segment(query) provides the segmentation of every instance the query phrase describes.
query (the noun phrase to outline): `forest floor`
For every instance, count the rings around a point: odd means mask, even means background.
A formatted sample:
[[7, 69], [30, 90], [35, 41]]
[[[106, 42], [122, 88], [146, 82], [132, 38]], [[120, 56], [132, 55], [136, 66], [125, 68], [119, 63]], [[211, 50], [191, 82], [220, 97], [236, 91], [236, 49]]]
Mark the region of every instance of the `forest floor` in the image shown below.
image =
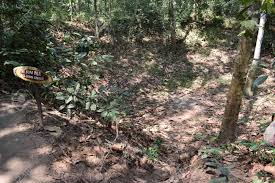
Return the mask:
[[[104, 81], [110, 87], [114, 87], [122, 96], [121, 110], [126, 111], [109, 131], [99, 121], [79, 118], [70, 119], [56, 110], [44, 105], [44, 130], [38, 129], [35, 102], [31, 99], [26, 100], [24, 94], [14, 99], [13, 94], [7, 92], [1, 96], [0, 105], [0, 182], [10, 183], [15, 182], [77, 182], [81, 183], [96, 182], [128, 183], [141, 182], [172, 182], [208, 182], [212, 180], [220, 182], [250, 182], [256, 178], [256, 173], [261, 170], [261, 164], [265, 165], [261, 147], [252, 152], [248, 143], [254, 145], [261, 141], [264, 128], [270, 123], [271, 114], [275, 111], [275, 100], [274, 96], [275, 82], [275, 73], [268, 69], [261, 70], [270, 76], [258, 91], [256, 96], [251, 99], [244, 99], [243, 106], [239, 119], [239, 137], [236, 142], [224, 147], [215, 144], [223, 114], [234, 61], [237, 57], [236, 44], [228, 32], [227, 41], [229, 45], [223, 44], [213, 47], [213, 43], [194, 45], [191, 49], [181, 45], [174, 51], [164, 46], [159, 40], [145, 39], [142, 45], [125, 44], [118, 47], [106, 47], [105, 52], [115, 57], [110, 69], [106, 70], [104, 74]], [[271, 58], [267, 55], [263, 60], [267, 65], [271, 63]], [[265, 173], [265, 180], [271, 182], [273, 177]], [[3, 87], [6, 82], [2, 81]], [[242, 144], [245, 140], [246, 145]]]

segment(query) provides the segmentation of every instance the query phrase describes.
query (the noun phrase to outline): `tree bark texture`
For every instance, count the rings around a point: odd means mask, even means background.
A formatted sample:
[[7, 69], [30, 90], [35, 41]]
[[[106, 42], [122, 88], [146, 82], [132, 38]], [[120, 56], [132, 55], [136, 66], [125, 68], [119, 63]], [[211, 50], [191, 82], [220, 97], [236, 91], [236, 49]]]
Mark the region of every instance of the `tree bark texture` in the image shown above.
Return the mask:
[[234, 141], [236, 136], [237, 123], [242, 101], [244, 85], [245, 85], [245, 77], [247, 73], [250, 57], [251, 59], [252, 39], [250, 38], [243, 37], [240, 39], [239, 52], [238, 60], [235, 64], [232, 78], [229, 91], [227, 97], [227, 101], [225, 109], [224, 115], [219, 136], [219, 141], [222, 143], [230, 141]]
[[95, 36], [98, 40], [99, 36], [99, 31], [98, 22], [99, 24], [98, 19], [98, 13], [97, 0], [94, 0], [94, 4], [95, 18]]
[[176, 2], [175, 0], [171, 0], [170, 5], [170, 16], [171, 32], [171, 43], [174, 48], [176, 44]]
[[[4, 32], [4, 28], [2, 18], [1, 12], [0, 14], [0, 48], [3, 47], [4, 47], [4, 36], [3, 38]], [[0, 1], [0, 7], [2, 5], [2, 1]]]

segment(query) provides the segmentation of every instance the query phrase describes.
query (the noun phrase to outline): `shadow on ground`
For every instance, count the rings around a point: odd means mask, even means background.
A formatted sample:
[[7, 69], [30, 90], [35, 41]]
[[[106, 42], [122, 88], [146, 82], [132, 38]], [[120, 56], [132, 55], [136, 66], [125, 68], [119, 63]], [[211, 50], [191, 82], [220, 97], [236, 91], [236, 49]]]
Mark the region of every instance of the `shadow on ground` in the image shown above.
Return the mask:
[[[26, 115], [27, 111], [24, 109], [22, 109], [22, 105], [13, 104], [13, 101], [10, 100], [10, 96], [4, 95], [6, 96], [1, 96], [0, 107], [0, 182], [10, 183], [19, 182], [49, 182], [53, 179], [48, 175], [47, 167], [51, 160], [51, 156], [48, 151], [51, 149], [51, 145], [40, 136], [32, 132], [35, 125], [26, 121]], [[29, 103], [29, 107], [31, 106]]]

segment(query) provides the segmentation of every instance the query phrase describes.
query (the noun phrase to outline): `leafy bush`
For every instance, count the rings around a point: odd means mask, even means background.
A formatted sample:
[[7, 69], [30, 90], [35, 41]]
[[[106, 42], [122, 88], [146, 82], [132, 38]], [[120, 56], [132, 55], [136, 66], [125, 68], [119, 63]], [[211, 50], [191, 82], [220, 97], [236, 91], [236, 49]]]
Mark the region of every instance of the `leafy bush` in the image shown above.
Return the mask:
[[119, 97], [110, 95], [106, 86], [95, 83], [100, 82], [100, 77], [102, 69], [110, 62], [111, 62], [113, 57], [109, 55], [100, 55], [93, 58], [86, 57], [90, 49], [96, 49], [95, 47], [91, 48], [95, 43], [87, 37], [80, 40], [76, 48], [77, 52], [72, 52], [70, 51], [66, 52], [63, 49], [63, 54], [58, 61], [59, 65], [63, 65], [65, 70], [67, 70], [70, 74], [63, 77], [61, 73], [55, 74], [54, 73], [51, 75], [56, 75], [54, 81], [48, 88], [48, 93], [52, 93], [50, 97], [54, 97], [54, 102], [58, 107], [59, 111], [66, 113], [70, 117], [71, 117], [77, 114], [84, 113], [88, 115], [93, 115], [100, 116], [108, 125], [110, 121], [111, 122], [116, 120], [119, 113], [118, 106], [119, 108]]
[[131, 36], [136, 37], [134, 36], [138, 36], [142, 33], [144, 35], [158, 34], [162, 34], [164, 30], [164, 23], [162, 19], [162, 16], [156, 6], [153, 5], [153, 4], [146, 1], [138, 2], [129, 2], [128, 1], [126, 5], [129, 10], [132, 9], [133, 11], [126, 12], [122, 9], [118, 9], [113, 12], [113, 15], [110, 21], [110, 27], [112, 27], [112, 34], [117, 37], [123, 38], [123, 37], [127, 38]]
[[145, 34], [150, 34], [159, 33], [159, 34], [163, 32], [164, 30], [164, 26], [161, 16], [157, 10], [154, 6], [150, 6], [147, 10], [146, 8], [145, 11], [138, 11], [136, 16], [135, 19], [135, 23], [137, 27], [140, 26], [140, 27]]
[[248, 141], [241, 141], [240, 144], [243, 145], [248, 148], [249, 152], [251, 157], [253, 157], [254, 161], [258, 161], [262, 163], [267, 163], [272, 162], [270, 163], [275, 164], [275, 148], [272, 147], [267, 144], [266, 142], [262, 141], [258, 142]]
[[1, 67], [0, 72], [3, 77], [10, 77], [12, 74], [12, 67], [20, 65], [25, 65], [37, 67], [47, 69], [55, 66], [53, 56], [50, 51], [48, 45], [50, 42], [51, 37], [48, 31], [49, 23], [43, 20], [37, 19], [32, 20], [28, 21], [16, 32], [6, 37], [5, 47], [2, 47], [0, 51], [1, 62], [0, 65]]
[[134, 26], [133, 23], [132, 17], [128, 16], [120, 16], [120, 12], [117, 12], [113, 18], [111, 19], [110, 24], [112, 28], [111, 34], [117, 38], [128, 37], [130, 32], [130, 29]]

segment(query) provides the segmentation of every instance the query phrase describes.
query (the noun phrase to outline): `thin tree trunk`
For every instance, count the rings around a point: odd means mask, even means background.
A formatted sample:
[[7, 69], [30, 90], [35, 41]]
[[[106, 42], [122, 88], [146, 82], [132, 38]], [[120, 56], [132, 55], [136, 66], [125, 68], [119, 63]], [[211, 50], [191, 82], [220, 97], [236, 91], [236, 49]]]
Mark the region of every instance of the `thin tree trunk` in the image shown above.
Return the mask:
[[[16, 31], [16, 25], [15, 27], [16, 23], [16, 16], [12, 15], [14, 16], [9, 16], [10, 20], [10, 26], [11, 30]], [[8, 2], [8, 6], [9, 6], [13, 9], [15, 9], [17, 4], [17, 0], [9, 0], [11, 1], [6, 1]]]
[[175, 0], [171, 0], [170, 5], [170, 15], [171, 13], [170, 17], [171, 31], [171, 41], [172, 47], [175, 47], [176, 43], [176, 2]]
[[104, 0], [104, 11], [107, 12], [108, 12], [108, 9], [107, 0]]
[[78, 12], [80, 13], [82, 11], [83, 7], [82, 1], [80, 0], [78, 0], [78, 9], [79, 7]]
[[81, 7], [81, 0], [77, 0], [76, 5], [76, 12], [79, 13], [80, 13]]
[[97, 0], [94, 0], [94, 4], [95, 18], [95, 35], [97, 39], [99, 38], [99, 34], [98, 19], [98, 13]]
[[193, 20], [194, 22], [198, 22], [198, 4], [195, 0], [194, 7], [194, 13]]
[[261, 13], [259, 27], [257, 39], [254, 53], [254, 57], [249, 71], [247, 77], [245, 89], [245, 95], [249, 96], [253, 96], [254, 94], [253, 83], [256, 78], [256, 77], [258, 66], [260, 62], [261, 47], [264, 34], [264, 28], [266, 20], [266, 15], [265, 13]]
[[4, 47], [4, 43], [3, 36], [4, 35], [3, 24], [1, 14], [0, 17], [0, 43], [1, 47]]
[[85, 1], [87, 2], [87, 6], [88, 8], [89, 14], [92, 14], [91, 1], [89, 0]]
[[[4, 22], [3, 20], [2, 13], [0, 13], [0, 49], [5, 47], [4, 40]], [[3, 56], [4, 55], [0, 54], [0, 62], [3, 62]], [[0, 0], [0, 5], [2, 8], [3, 4], [3, 0]]]
[[[108, 34], [111, 36], [111, 42], [114, 47], [116, 41], [115, 37], [114, 28], [111, 23], [109, 26]], [[109, 17], [109, 22], [111, 22], [113, 14], [112, 15], [113, 8], [113, 4], [114, 4], [116, 3], [112, 0], [109, 0], [109, 15], [108, 19]]]
[[46, 12], [48, 8], [48, 0], [44, 0], [44, 4], [43, 2], [44, 6], [44, 11]]
[[112, 0], [110, 0], [109, 3], [109, 12], [111, 16], [112, 8], [113, 8], [112, 5]]
[[[4, 34], [4, 29], [2, 17], [2, 15], [0, 12], [0, 43], [1, 47], [4, 47], [4, 36], [3, 38]], [[3, 1], [1, 0], [0, 1], [0, 6], [4, 5], [3, 4]]]
[[252, 39], [243, 37], [240, 41], [239, 52], [239, 57], [237, 62], [234, 67], [233, 75], [229, 91], [227, 97], [227, 101], [225, 109], [224, 115], [219, 136], [219, 141], [223, 143], [224, 142], [231, 141], [235, 140], [235, 135], [237, 127], [238, 116], [240, 111], [242, 101], [244, 85], [245, 85], [245, 78], [247, 70], [251, 56], [252, 43]]
[[73, 5], [72, 0], [70, 0], [70, 19], [72, 22], [73, 18]]

